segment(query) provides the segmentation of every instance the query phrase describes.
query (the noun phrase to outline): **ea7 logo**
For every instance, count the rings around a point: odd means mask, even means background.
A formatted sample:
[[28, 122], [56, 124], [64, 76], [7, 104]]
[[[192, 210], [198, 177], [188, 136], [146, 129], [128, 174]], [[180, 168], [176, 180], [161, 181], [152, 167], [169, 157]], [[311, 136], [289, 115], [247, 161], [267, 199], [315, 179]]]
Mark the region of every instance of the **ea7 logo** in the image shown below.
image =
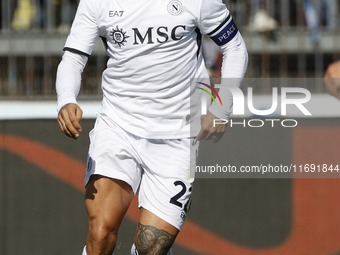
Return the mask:
[[109, 11], [109, 17], [122, 17], [124, 12], [125, 11]]

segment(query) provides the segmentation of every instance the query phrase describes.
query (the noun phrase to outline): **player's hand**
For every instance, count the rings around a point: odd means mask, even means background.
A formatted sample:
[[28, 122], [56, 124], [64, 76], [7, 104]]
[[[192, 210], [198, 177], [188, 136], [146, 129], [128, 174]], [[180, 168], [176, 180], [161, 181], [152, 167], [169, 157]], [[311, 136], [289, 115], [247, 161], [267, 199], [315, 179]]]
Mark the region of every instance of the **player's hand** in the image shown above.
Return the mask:
[[63, 106], [59, 112], [57, 120], [62, 132], [66, 135], [74, 139], [78, 138], [82, 129], [80, 123], [82, 119], [82, 113], [83, 113], [81, 109], [78, 105], [74, 104], [67, 104]]
[[211, 113], [212, 112], [207, 111], [207, 114], [201, 116], [201, 129], [196, 139], [197, 141], [206, 140], [213, 140], [214, 142], [215, 143], [219, 141], [223, 136], [226, 130], [227, 126], [227, 124], [218, 124], [214, 126], [214, 119], [219, 119]]
[[326, 72], [324, 81], [326, 86], [326, 88], [330, 94], [340, 99], [340, 61], [337, 61], [337, 62], [330, 64]]

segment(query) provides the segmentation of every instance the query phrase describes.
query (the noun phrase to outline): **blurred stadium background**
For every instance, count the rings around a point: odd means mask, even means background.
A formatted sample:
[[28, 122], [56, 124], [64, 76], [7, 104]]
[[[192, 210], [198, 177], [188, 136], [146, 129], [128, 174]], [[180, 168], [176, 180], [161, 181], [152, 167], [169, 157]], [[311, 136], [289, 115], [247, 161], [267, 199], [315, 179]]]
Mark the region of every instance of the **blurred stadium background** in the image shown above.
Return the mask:
[[[233, 15], [240, 30], [246, 42], [250, 59], [247, 77], [322, 77], [325, 69], [330, 62], [340, 58], [340, 46], [338, 4], [337, 0], [282, 0], [278, 1], [260, 0], [225, 1]], [[0, 8], [1, 17], [0, 22], [0, 88], [1, 96], [7, 98], [54, 97], [54, 85], [56, 68], [60, 60], [64, 43], [74, 16], [77, 4], [77, 0], [56, 0], [52, 1], [42, 0], [2, 0]], [[84, 72], [81, 95], [93, 97], [100, 96], [100, 75], [106, 64], [106, 57], [104, 48], [99, 41]], [[221, 59], [218, 52], [212, 53], [215, 46], [211, 46], [209, 40], [205, 42], [206, 55], [208, 59], [207, 63], [214, 71], [219, 69]], [[308, 1], [314, 3], [312, 9], [309, 8]], [[213, 75], [218, 76], [217, 70]]]
[[[82, 86], [79, 98], [88, 110], [84, 109], [85, 116], [90, 111], [83, 123], [83, 134], [77, 142], [63, 137], [55, 120], [56, 115], [55, 74], [62, 55], [62, 49], [78, 4], [78, 0], [1, 0], [0, 11], [0, 211], [0, 255], [35, 254], [80, 254], [86, 238], [86, 212], [83, 203], [83, 192], [82, 181], [88, 145], [87, 133], [91, 130], [94, 122], [91, 102], [99, 103], [101, 96], [101, 74], [105, 67], [107, 58], [103, 46], [98, 42], [83, 74]], [[192, 255], [197, 254], [258, 254], [335, 255], [340, 253], [340, 179], [198, 179], [195, 188], [194, 202], [187, 222], [174, 247], [174, 254]], [[225, 0], [246, 42], [249, 54], [248, 78], [322, 78], [328, 64], [340, 58], [339, 0]], [[339, 119], [329, 118], [299, 119], [300, 126], [294, 129], [270, 129], [231, 128], [226, 135], [228, 145], [226, 152], [235, 164], [251, 165], [264, 162], [270, 157], [283, 164], [339, 164]], [[122, 226], [115, 255], [129, 254], [138, 215], [134, 204]], [[212, 77], [220, 77], [221, 56], [217, 48], [208, 40], [204, 40], [204, 54]], [[313, 93], [326, 94], [322, 81], [315, 84], [307, 83], [302, 85]], [[259, 94], [270, 94], [272, 88], [265, 83], [255, 91]], [[210, 144], [202, 144], [202, 151], [210, 151]], [[20, 113], [27, 106], [27, 111]]]

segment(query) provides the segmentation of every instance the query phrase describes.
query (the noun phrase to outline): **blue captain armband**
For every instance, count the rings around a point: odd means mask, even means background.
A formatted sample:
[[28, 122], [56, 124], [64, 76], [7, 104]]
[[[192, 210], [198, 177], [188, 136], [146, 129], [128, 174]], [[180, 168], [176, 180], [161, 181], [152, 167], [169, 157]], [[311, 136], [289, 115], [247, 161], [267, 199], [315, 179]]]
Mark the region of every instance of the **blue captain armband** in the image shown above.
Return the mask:
[[219, 46], [220, 46], [224, 45], [228, 43], [235, 37], [238, 32], [238, 29], [235, 24], [231, 16], [229, 15], [224, 22], [213, 31], [207, 35]]

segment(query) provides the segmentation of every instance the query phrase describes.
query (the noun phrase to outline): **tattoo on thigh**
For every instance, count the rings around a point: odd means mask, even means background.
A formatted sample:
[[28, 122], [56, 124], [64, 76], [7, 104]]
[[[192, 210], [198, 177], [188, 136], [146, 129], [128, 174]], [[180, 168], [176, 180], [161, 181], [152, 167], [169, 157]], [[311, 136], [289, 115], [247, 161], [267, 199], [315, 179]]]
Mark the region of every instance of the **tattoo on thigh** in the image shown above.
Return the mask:
[[171, 247], [176, 237], [177, 236], [171, 234], [166, 231], [158, 229], [155, 227], [138, 223], [136, 235], [135, 240], [135, 244], [137, 248], [140, 255], [166, 255], [168, 251]]

